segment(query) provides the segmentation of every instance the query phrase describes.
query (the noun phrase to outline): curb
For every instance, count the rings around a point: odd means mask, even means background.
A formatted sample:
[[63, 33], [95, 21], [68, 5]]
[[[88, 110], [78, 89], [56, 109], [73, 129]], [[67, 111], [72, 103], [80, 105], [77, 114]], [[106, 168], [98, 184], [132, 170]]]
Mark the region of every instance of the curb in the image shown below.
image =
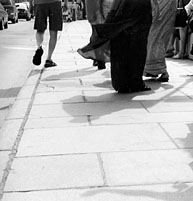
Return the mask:
[[[41, 79], [41, 76], [43, 72], [43, 68], [39, 69], [33, 69], [28, 76], [27, 80], [26, 81], [22, 87], [11, 108], [10, 111], [5, 119], [5, 121], [2, 126], [1, 131], [2, 132], [4, 132], [8, 134], [8, 137], [6, 134], [5, 145], [7, 141], [8, 142], [10, 146], [7, 150], [7, 148], [4, 148], [0, 150], [8, 153], [6, 153], [6, 158], [4, 161], [3, 166], [1, 163], [1, 167], [4, 167], [2, 177], [0, 177], [0, 200], [2, 199], [3, 193], [3, 192], [9, 172], [11, 168], [12, 163], [16, 155], [19, 144], [22, 137], [22, 136], [26, 122], [33, 103], [37, 88]], [[13, 135], [14, 132], [15, 139], [10, 140], [9, 135]], [[14, 121], [16, 121], [16, 125], [15, 123], [9, 123]], [[2, 146], [3, 148], [3, 143]]]

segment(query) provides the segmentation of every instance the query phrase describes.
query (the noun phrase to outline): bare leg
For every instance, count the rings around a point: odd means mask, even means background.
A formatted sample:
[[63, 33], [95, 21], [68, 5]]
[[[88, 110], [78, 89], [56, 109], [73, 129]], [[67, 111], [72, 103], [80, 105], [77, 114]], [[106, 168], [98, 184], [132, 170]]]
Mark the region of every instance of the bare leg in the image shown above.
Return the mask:
[[37, 47], [40, 48], [42, 46], [44, 38], [44, 31], [37, 31], [36, 34], [36, 39]]
[[49, 47], [48, 51], [47, 60], [51, 60], [52, 56], [53, 53], [56, 46], [57, 40], [57, 33], [59, 32], [50, 30], [50, 34]]
[[32, 63], [35, 65], [37, 65], [37, 66], [41, 64], [41, 58], [43, 54], [42, 44], [44, 39], [44, 31], [37, 31], [36, 33], [36, 37], [37, 49], [33, 57]]

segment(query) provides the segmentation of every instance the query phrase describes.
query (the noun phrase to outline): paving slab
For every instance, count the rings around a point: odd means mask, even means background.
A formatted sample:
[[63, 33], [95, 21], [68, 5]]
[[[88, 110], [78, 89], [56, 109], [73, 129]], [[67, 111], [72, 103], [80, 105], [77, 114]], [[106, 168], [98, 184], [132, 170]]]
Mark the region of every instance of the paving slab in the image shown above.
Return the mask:
[[13, 120], [6, 120], [3, 125], [3, 126], [0, 131], [0, 150], [11, 150], [13, 146], [19, 132], [23, 119], [17, 119]]
[[163, 123], [161, 124], [162, 126], [165, 130], [170, 136], [176, 144], [178, 147], [186, 149], [189, 148], [193, 148], [193, 122], [191, 121], [192, 122], [175, 123]]
[[145, 151], [134, 152], [112, 153], [106, 153], [102, 154], [102, 159], [107, 182], [108, 186], [131, 185], [138, 185], [142, 184], [147, 185], [154, 184], [173, 183], [173, 184], [182, 182], [193, 182], [193, 173], [191, 165], [193, 161], [192, 157], [193, 155], [193, 149], [188, 150], [167, 150]]
[[23, 86], [21, 91], [20, 92], [17, 97], [18, 100], [23, 99], [30, 99], [32, 96], [35, 89], [35, 85], [26, 85], [24, 86]]
[[3, 175], [6, 168], [7, 163], [9, 159], [9, 154], [12, 152], [8, 151], [0, 151], [0, 181], [2, 181]]
[[193, 110], [193, 100], [189, 99], [190, 100], [170, 100], [154, 101], [148, 100], [150, 101], [141, 101], [144, 106], [148, 111], [152, 113], [171, 112], [179, 112], [180, 115], [180, 112], [192, 112]]
[[33, 118], [28, 119], [25, 125], [25, 129], [30, 129], [47, 128], [60, 128], [65, 127], [78, 126], [88, 126], [90, 124], [89, 119], [90, 118], [86, 116], [82, 116], [80, 117], [72, 117], [54, 118], [45, 118], [31, 119]]
[[6, 117], [9, 112], [9, 108], [7, 108], [3, 110], [0, 110], [0, 127], [2, 127]]
[[111, 83], [111, 79], [107, 78], [103, 79], [105, 78], [95, 78], [91, 79], [81, 78], [82, 88], [85, 90], [83, 91], [87, 90], [91, 91], [102, 90], [108, 91], [109, 90], [114, 92], [115, 93], [116, 93], [113, 88]]
[[105, 201], [103, 200], [112, 201], [161, 201], [159, 200], [168, 201], [189, 201], [192, 199], [193, 187], [193, 183], [177, 183], [175, 184], [160, 185], [138, 186], [123, 187], [111, 188], [104, 188], [83, 189], [77, 190], [60, 190], [48, 191], [28, 192], [22, 193], [24, 192], [14, 193], [5, 193], [2, 201], [13, 201], [17, 200], [22, 201], [35, 201], [33, 200], [40, 201], [62, 201], [66, 200], [71, 201]]
[[25, 85], [36, 85], [36, 84], [40, 77], [40, 72], [41, 74], [42, 67], [38, 67], [40, 68], [34, 68], [28, 77], [28, 78], [25, 83]]
[[140, 102], [130, 102], [126, 100], [127, 101], [122, 100], [124, 101], [108, 102], [88, 103], [60, 104], [40, 105], [33, 105], [33, 106], [29, 115], [29, 118], [33, 118], [54, 117], [62, 117], [69, 116], [67, 117], [80, 116], [85, 116], [89, 115], [100, 116], [127, 116], [133, 113], [138, 113], [142, 114], [147, 113], [147, 111]]
[[[44, 73], [42, 75], [42, 80], [54, 80], [69, 79], [86, 78], [90, 78], [88, 79], [97, 78], [101, 78], [101, 77], [108, 78], [110, 76], [109, 72], [103, 71], [98, 71], [98, 69], [89, 65], [89, 66], [86, 67], [79, 70], [74, 70], [73, 68], [70, 72], [69, 69], [64, 71], [44, 71]], [[107, 73], [108, 73], [108, 77], [107, 77]]]
[[28, 156], [49, 155], [63, 154], [84, 153], [108, 152], [123, 151], [145, 150], [166, 149], [174, 149], [177, 147], [175, 145], [165, 133], [158, 124], [129, 124], [131, 125], [103, 126], [92, 126], [70, 127], [50, 129], [31, 129], [25, 130], [17, 153], [18, 157]]
[[39, 93], [35, 96], [33, 104], [35, 105], [42, 104], [49, 104], [66, 103], [79, 103], [84, 102], [84, 99], [82, 91], [78, 90], [79, 91], [75, 91], [71, 92], [72, 91], [61, 92]]
[[14, 105], [6, 118], [7, 120], [16, 119], [24, 119], [25, 115], [31, 101], [31, 99], [20, 99], [22, 100], [18, 99], [20, 100], [16, 100], [14, 104]]
[[192, 88], [191, 88], [193, 84], [190, 84], [192, 85], [185, 88], [180, 89], [181, 92], [184, 93], [184, 94], [192, 99], [193, 99], [193, 93]]
[[168, 123], [168, 122], [177, 124], [186, 122], [187, 124], [188, 122], [190, 123], [192, 122], [193, 112], [180, 112], [180, 114], [179, 116], [179, 112], [164, 112], [166, 113], [160, 112], [162, 113], [159, 112], [155, 113], [147, 113], [142, 115], [138, 113], [139, 114], [136, 113], [130, 114], [126, 116], [111, 116], [110, 118], [105, 116], [100, 117], [98, 116], [92, 116], [90, 117], [90, 121], [91, 125], [103, 125], [124, 124], [128, 124], [139, 123], [137, 124], [146, 123]]
[[81, 87], [82, 89], [82, 87], [81, 83], [79, 79], [75, 80], [65, 80], [49, 81], [41, 81], [37, 89], [37, 93], [48, 92], [56, 92], [73, 91], [77, 91], [78, 88], [78, 91]]
[[97, 156], [93, 154], [94, 155], [75, 155], [59, 156], [55, 156], [28, 158], [16, 158], [14, 161], [6, 183], [5, 190], [6, 192], [19, 191], [28, 191], [56, 189], [68, 188], [77, 187], [88, 187], [103, 186], [103, 180]]
[[122, 98], [129, 100], [137, 101], [152, 100], [166, 100], [164, 99], [170, 100], [174, 100], [178, 99], [183, 100], [189, 100], [189, 97], [184, 94], [178, 90], [164, 90], [160, 91], [160, 92], [155, 90], [144, 92], [129, 94], [118, 94], [113, 90], [108, 92], [104, 91], [85, 91], [84, 93], [85, 97], [88, 102], [93, 102], [93, 101], [97, 102], [101, 101], [114, 101], [119, 100]]

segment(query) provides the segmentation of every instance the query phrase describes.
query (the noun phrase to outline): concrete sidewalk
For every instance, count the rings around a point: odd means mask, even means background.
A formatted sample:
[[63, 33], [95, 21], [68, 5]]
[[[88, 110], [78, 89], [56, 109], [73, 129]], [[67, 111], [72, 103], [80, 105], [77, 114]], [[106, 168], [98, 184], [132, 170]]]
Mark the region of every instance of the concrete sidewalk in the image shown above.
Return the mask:
[[111, 88], [110, 70], [109, 66], [104, 70], [98, 71], [96, 67], [92, 67], [92, 61], [84, 59], [75, 51], [80, 47], [84, 46], [89, 41], [90, 27], [87, 21], [77, 21], [69, 24], [65, 30], [61, 33], [54, 58], [59, 67], [45, 70], [38, 68], [34, 69], [22, 89], [0, 135], [0, 172], [2, 201], [144, 201], [191, 201], [193, 197], [193, 76], [193, 62], [189, 60], [176, 60], [168, 59], [167, 62], [170, 79], [169, 83], [161, 83], [151, 80], [147, 80], [148, 84], [152, 87], [152, 91], [129, 94], [118, 94]]

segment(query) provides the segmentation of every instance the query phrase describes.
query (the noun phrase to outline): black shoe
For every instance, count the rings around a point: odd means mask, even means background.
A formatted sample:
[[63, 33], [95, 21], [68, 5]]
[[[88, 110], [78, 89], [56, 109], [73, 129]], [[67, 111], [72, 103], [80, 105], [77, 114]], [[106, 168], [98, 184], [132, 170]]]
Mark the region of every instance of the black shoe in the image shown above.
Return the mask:
[[120, 89], [119, 88], [118, 93], [133, 93], [137, 92], [150, 91], [151, 89], [151, 88], [145, 85], [143, 85], [143, 86], [135, 88], [130, 88]]
[[94, 60], [93, 62], [93, 66], [98, 66], [98, 70], [106, 69], [105, 62], [101, 61]]
[[46, 60], [44, 67], [47, 68], [53, 67], [57, 66], [57, 64], [51, 60]]
[[166, 53], [165, 57], [168, 58], [172, 58], [174, 55], [174, 53]]
[[40, 48], [37, 49], [34, 56], [33, 57], [33, 61], [32, 61], [34, 65], [38, 65], [37, 66], [41, 64], [41, 58], [43, 54], [43, 50], [41, 46]]
[[99, 61], [98, 62], [98, 70], [101, 70], [106, 69], [105, 62]]
[[164, 82], [168, 82], [169, 81], [169, 77], [168, 73], [165, 73], [161, 74], [161, 75], [157, 80], [157, 81]]

